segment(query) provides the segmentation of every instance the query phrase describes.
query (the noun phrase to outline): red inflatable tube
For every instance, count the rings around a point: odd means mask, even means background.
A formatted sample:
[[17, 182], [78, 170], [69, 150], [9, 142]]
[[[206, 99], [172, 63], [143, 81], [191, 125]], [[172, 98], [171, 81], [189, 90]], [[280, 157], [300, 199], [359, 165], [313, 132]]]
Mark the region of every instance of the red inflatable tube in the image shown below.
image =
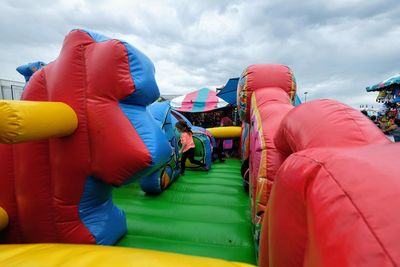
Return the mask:
[[299, 266], [323, 266], [327, 267], [348, 266], [398, 266], [400, 262], [400, 244], [399, 240], [400, 226], [400, 216], [397, 212], [400, 208], [400, 185], [398, 165], [393, 163], [392, 159], [397, 158], [400, 153], [400, 144], [380, 144], [364, 146], [342, 148], [318, 148], [305, 150], [291, 155], [280, 168], [271, 196], [269, 210], [269, 260], [261, 253], [260, 266], [288, 267]]
[[278, 129], [281, 122], [284, 117], [293, 107], [287, 93], [280, 88], [272, 87], [274, 88], [266, 88], [253, 93], [252, 97], [251, 116], [250, 145], [251, 154], [250, 155], [250, 175], [249, 179], [252, 204], [252, 213], [253, 223], [257, 224], [261, 223], [261, 219], [268, 201], [270, 191], [277, 171], [285, 158], [276, 148], [274, 141]]
[[309, 148], [320, 147], [343, 147], [364, 145], [376, 143], [391, 143], [381, 130], [376, 127], [372, 121], [359, 111], [337, 101], [324, 99], [326, 100], [317, 100], [305, 103], [292, 110], [283, 120], [280, 126], [278, 137], [275, 141], [276, 146], [282, 153], [286, 155]]
[[280, 89], [287, 93], [292, 102], [294, 98], [296, 90], [296, 81], [290, 68], [284, 65], [278, 64], [258, 64], [254, 65], [251, 65], [244, 70], [238, 82], [237, 99], [239, 115], [241, 120], [249, 123], [250, 119], [251, 97], [253, 92], [267, 88], [275, 87]]
[[[373, 189], [376, 178], [391, 180], [393, 173], [375, 160], [374, 148], [389, 149], [399, 146], [393, 145], [379, 129], [363, 114], [345, 105], [332, 100], [319, 100], [303, 104], [290, 111], [282, 121], [275, 139], [276, 148], [284, 155], [291, 155], [283, 164], [278, 172], [262, 229], [260, 244], [260, 266], [358, 266], [358, 259], [351, 263], [352, 255], [346, 255], [346, 247], [337, 248], [333, 247], [328, 249], [330, 243], [336, 242], [338, 246], [342, 242], [364, 242], [356, 231], [353, 235], [335, 235], [327, 232], [334, 230], [338, 232], [346, 230], [340, 222], [347, 217], [362, 216], [349, 209], [340, 210], [340, 204], [336, 204], [333, 200], [322, 208], [315, 204], [332, 197], [335, 201], [344, 198], [351, 202], [352, 198], [349, 194], [342, 192], [342, 196], [334, 195], [336, 191], [355, 192], [378, 202], [382, 207], [384, 202], [377, 198]], [[316, 220], [326, 212], [331, 212], [328, 217], [333, 223], [323, 229], [315, 228], [308, 214], [313, 214]], [[376, 242], [369, 248], [364, 248], [360, 246], [359, 257], [375, 253]], [[382, 151], [382, 161], [389, 162], [392, 157], [390, 153], [386, 154]], [[309, 240], [314, 238], [328, 244], [310, 244]], [[364, 179], [353, 183], [344, 183], [358, 176]], [[366, 189], [356, 183], [368, 183], [371, 188]], [[333, 256], [339, 248], [343, 251], [343, 255]], [[338, 155], [346, 155], [345, 159], [334, 157]], [[315, 203], [307, 201], [315, 196]], [[380, 194], [385, 195], [385, 189], [381, 188]], [[370, 264], [366, 266], [386, 266]], [[332, 170], [326, 166], [335, 166]], [[365, 242], [371, 242], [366, 237]], [[400, 182], [398, 188], [400, 196]], [[360, 227], [364, 227], [360, 221]], [[328, 264], [331, 259], [332, 263]]]

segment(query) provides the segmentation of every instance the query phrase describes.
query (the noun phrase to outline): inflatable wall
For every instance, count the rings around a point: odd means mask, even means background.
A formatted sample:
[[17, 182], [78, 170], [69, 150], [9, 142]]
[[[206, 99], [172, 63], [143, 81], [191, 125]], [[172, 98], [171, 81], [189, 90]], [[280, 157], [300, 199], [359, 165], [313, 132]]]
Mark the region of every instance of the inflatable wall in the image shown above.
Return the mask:
[[277, 171], [284, 159], [280, 153], [276, 148], [274, 142], [278, 128], [283, 118], [293, 107], [292, 102], [295, 95], [296, 85], [292, 72], [288, 67], [281, 65], [252, 65], [245, 70], [239, 80], [238, 87], [238, 103], [240, 118], [245, 122], [250, 124], [249, 137], [249, 189], [251, 200], [251, 208], [252, 220], [254, 227], [256, 244], [258, 244], [258, 239], [263, 217], [271, 190]]
[[256, 240], [258, 236], [257, 225], [264, 209], [259, 249], [259, 267], [272, 266], [284, 267], [295, 266], [396, 266], [400, 261], [400, 247], [397, 239], [400, 217], [393, 211], [400, 208], [400, 184], [395, 166], [391, 161], [400, 150], [399, 146], [390, 142], [371, 120], [358, 111], [333, 100], [320, 100], [304, 103], [293, 108], [291, 96], [294, 90], [290, 86], [291, 81], [288, 69], [278, 65], [253, 65], [242, 74], [238, 95], [242, 120], [249, 122], [250, 132], [250, 190]]
[[[270, 200], [269, 211], [265, 218], [268, 223], [263, 225], [260, 249], [261, 254], [260, 266], [302, 266], [306, 265], [319, 266], [387, 266], [391, 256], [383, 254], [377, 258], [371, 255], [395, 248], [389, 242], [387, 233], [394, 232], [400, 229], [397, 225], [385, 223], [386, 219], [390, 221], [397, 219], [381, 212], [388, 206], [394, 207], [383, 202], [385, 198], [392, 195], [395, 190], [394, 176], [386, 165], [375, 157], [380, 154], [384, 158], [397, 150], [380, 130], [371, 120], [358, 111], [333, 100], [318, 100], [305, 103], [289, 112], [280, 125], [275, 143], [277, 148], [287, 158], [278, 172]], [[367, 264], [362, 259], [371, 254]], [[389, 151], [386, 155], [383, 150]], [[377, 176], [379, 181], [377, 186]], [[269, 253], [264, 253], [269, 249]]]
[[[159, 92], [154, 76], [154, 67], [151, 61], [137, 49], [127, 43], [83, 30], [74, 30], [66, 36], [59, 57], [51, 63], [34, 73], [26, 87], [22, 100], [61, 102], [69, 106], [77, 116], [77, 129], [67, 137], [56, 137], [17, 144], [0, 144], [0, 153], [2, 160], [0, 164], [0, 205], [6, 212], [9, 218], [9, 226], [0, 233], [0, 243], [62, 242], [112, 245], [126, 233], [125, 214], [113, 204], [111, 197], [112, 187], [119, 186], [156, 172], [170, 160], [171, 148], [163, 132], [145, 108], [159, 97]], [[47, 116], [57, 117], [58, 114], [45, 113], [41, 118], [35, 118], [37, 122], [44, 122]], [[14, 111], [15, 119], [20, 115], [30, 119], [30, 113]], [[18, 128], [10, 128], [16, 136], [22, 134]], [[35, 129], [41, 133], [41, 129]]]
[[243, 185], [246, 192], [249, 192], [249, 186], [250, 188], [249, 181], [249, 157], [250, 149], [249, 134], [249, 130], [250, 128], [248, 123], [244, 122], [242, 122], [242, 124], [241, 128], [242, 128], [240, 140], [240, 155], [242, 163], [241, 168], [241, 174], [243, 178]]
[[141, 180], [141, 187], [145, 193], [157, 194], [160, 193], [164, 190], [176, 180], [180, 173], [179, 156], [179, 149], [174, 127], [171, 121], [171, 109], [170, 105], [166, 102], [156, 102], [148, 106], [148, 110], [152, 115], [152, 116], [158, 124], [162, 130], [168, 142], [172, 149], [172, 153], [168, 162], [152, 175]]
[[248, 159], [249, 157], [249, 124], [245, 122], [242, 122], [242, 128], [240, 140], [240, 153], [242, 162]]

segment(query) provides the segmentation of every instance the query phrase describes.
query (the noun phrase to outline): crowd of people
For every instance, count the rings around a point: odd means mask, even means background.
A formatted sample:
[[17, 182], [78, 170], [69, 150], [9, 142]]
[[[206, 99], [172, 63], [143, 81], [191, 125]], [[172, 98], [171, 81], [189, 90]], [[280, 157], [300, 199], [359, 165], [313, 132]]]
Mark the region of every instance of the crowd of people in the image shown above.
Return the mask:
[[[240, 125], [236, 108], [231, 107], [221, 110], [213, 111], [202, 113], [186, 113], [182, 112], [185, 117], [195, 126], [206, 128], [218, 127], [225, 126], [233, 126]], [[237, 157], [239, 149], [239, 141], [236, 137], [236, 139], [224, 139], [216, 140], [217, 143], [214, 149], [216, 156], [220, 162], [224, 162], [226, 157]]]
[[394, 142], [400, 142], [400, 113], [396, 103], [394, 106], [389, 103], [384, 103], [382, 109], [375, 115], [369, 116], [368, 112], [365, 110], [360, 111], [365, 115], [368, 116], [376, 125], [379, 128]]
[[233, 108], [229, 108], [221, 110], [207, 112], [203, 113], [188, 113], [182, 112], [185, 117], [195, 126], [199, 126], [205, 128], [217, 127], [221, 126], [221, 120], [224, 118], [230, 118], [232, 122], [232, 125], [238, 125], [236, 110]]

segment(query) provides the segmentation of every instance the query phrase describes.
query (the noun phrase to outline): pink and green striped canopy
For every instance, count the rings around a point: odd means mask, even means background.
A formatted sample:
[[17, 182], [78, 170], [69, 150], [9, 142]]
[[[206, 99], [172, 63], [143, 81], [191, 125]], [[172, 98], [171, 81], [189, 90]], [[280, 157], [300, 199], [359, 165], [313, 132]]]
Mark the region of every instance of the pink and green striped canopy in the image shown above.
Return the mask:
[[229, 104], [222, 99], [217, 96], [215, 91], [213, 91], [207, 88], [203, 88], [198, 90], [191, 92], [182, 96], [177, 97], [171, 100], [171, 107], [176, 110], [182, 112], [204, 112], [213, 110], [225, 107]]

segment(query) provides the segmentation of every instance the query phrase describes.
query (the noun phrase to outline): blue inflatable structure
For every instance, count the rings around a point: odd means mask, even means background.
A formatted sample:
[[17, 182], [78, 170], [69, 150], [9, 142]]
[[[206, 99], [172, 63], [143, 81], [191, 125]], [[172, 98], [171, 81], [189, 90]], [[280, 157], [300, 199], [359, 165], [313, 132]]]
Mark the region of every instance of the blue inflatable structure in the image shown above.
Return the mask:
[[[180, 174], [179, 163], [179, 150], [175, 128], [171, 121], [171, 106], [166, 102], [155, 102], [147, 107], [148, 112], [152, 115], [152, 118], [164, 135], [158, 138], [162, 139], [163, 146], [169, 146], [170, 151], [168, 160], [156, 171], [146, 178], [141, 180], [140, 184], [143, 191], [152, 194], [159, 194], [175, 181]], [[166, 140], [168, 144], [164, 144]], [[162, 144], [157, 144], [158, 146]]]
[[45, 63], [41, 61], [36, 61], [38, 62], [27, 63], [29, 64], [22, 65], [16, 68], [16, 69], [20, 74], [24, 76], [26, 82], [28, 82], [32, 75], [37, 71], [47, 65]]

